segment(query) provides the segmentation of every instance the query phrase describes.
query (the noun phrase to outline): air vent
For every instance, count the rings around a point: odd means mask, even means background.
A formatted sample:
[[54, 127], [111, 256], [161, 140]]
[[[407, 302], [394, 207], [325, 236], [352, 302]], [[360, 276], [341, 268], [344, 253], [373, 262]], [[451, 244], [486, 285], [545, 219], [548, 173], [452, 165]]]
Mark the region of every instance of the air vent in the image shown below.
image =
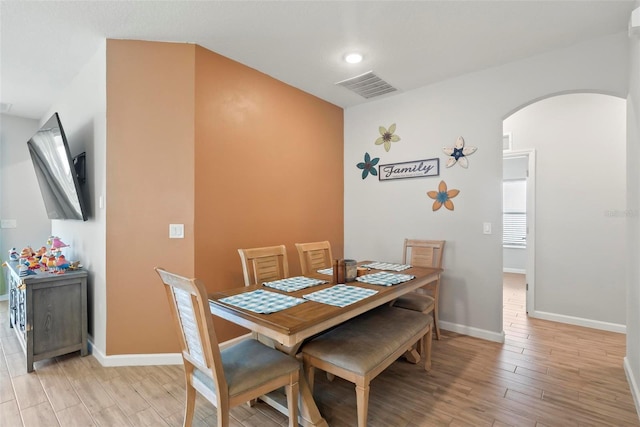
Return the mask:
[[368, 99], [388, 93], [396, 91], [397, 89], [378, 77], [371, 71], [370, 71], [361, 75], [335, 83], [344, 87]]

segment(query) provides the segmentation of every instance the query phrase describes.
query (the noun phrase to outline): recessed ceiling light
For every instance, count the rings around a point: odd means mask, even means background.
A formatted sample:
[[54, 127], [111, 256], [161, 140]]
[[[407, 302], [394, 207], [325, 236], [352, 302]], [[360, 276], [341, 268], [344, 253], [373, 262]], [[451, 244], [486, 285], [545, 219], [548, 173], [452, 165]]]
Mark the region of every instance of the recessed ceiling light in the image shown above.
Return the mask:
[[356, 64], [361, 62], [363, 58], [362, 54], [356, 53], [350, 53], [344, 56], [344, 58], [346, 62], [352, 64]]

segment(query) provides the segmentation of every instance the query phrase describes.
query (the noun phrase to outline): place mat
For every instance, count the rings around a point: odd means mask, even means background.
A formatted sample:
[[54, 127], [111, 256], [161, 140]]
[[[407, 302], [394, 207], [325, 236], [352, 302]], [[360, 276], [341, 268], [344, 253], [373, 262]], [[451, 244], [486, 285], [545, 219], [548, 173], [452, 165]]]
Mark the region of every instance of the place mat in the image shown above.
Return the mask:
[[329, 268], [328, 268], [317, 270], [318, 273], [326, 275], [333, 275], [333, 267]]
[[310, 278], [302, 276], [297, 276], [283, 279], [269, 282], [264, 282], [263, 285], [269, 287], [283, 291], [288, 292], [294, 292], [303, 289], [321, 284], [328, 283], [327, 281], [320, 279]]
[[411, 265], [407, 265], [394, 263], [376, 262], [372, 262], [374, 263], [365, 264], [360, 267], [382, 270], [399, 271], [407, 270], [405, 269], [411, 268]]
[[219, 301], [228, 304], [251, 311], [256, 313], [267, 314], [283, 310], [305, 302], [303, 298], [297, 298], [277, 293], [264, 290], [257, 290], [249, 292], [243, 293], [220, 299]]
[[357, 277], [356, 280], [360, 282], [377, 285], [390, 286], [401, 283], [411, 280], [415, 278], [415, 276], [406, 274], [400, 274], [384, 272], [378, 272]]
[[308, 294], [303, 296], [304, 299], [340, 307], [344, 307], [351, 304], [366, 298], [379, 292], [375, 290], [341, 284]]

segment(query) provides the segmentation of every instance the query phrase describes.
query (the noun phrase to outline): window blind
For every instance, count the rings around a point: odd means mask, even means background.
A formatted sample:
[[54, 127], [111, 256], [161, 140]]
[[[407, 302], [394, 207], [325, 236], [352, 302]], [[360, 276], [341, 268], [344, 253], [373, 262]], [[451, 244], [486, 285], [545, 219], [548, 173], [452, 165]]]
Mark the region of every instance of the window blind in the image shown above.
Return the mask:
[[522, 179], [516, 180], [503, 181], [503, 246], [509, 246], [526, 247], [527, 224], [526, 211], [526, 180]]

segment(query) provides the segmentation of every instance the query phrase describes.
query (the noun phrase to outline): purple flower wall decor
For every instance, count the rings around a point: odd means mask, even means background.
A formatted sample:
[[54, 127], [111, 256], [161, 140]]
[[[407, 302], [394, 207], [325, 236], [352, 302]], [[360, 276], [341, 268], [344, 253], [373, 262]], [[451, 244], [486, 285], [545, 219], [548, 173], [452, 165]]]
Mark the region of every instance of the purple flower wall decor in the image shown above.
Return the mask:
[[438, 188], [438, 191], [430, 191], [426, 193], [431, 199], [435, 199], [431, 210], [435, 211], [439, 210], [443, 205], [449, 210], [453, 211], [454, 207], [453, 203], [451, 199], [457, 196], [460, 191], [456, 189], [447, 190], [447, 185], [444, 181], [440, 181]]
[[477, 151], [477, 147], [465, 146], [464, 138], [461, 136], [457, 138], [454, 147], [443, 147], [443, 152], [451, 157], [447, 160], [446, 167], [449, 168], [457, 163], [464, 168], [468, 168], [468, 159], [465, 157], [472, 154]]
[[376, 139], [375, 145], [384, 145], [385, 150], [388, 152], [391, 147], [391, 142], [396, 142], [400, 141], [400, 136], [395, 135], [396, 125], [394, 122], [388, 129], [382, 126], [379, 127], [379, 132], [381, 136]]
[[376, 166], [380, 159], [378, 158], [371, 159], [368, 151], [364, 156], [364, 162], [357, 163], [357, 168], [362, 169], [362, 179], [364, 180], [370, 174], [376, 176], [378, 175], [375, 165]]

